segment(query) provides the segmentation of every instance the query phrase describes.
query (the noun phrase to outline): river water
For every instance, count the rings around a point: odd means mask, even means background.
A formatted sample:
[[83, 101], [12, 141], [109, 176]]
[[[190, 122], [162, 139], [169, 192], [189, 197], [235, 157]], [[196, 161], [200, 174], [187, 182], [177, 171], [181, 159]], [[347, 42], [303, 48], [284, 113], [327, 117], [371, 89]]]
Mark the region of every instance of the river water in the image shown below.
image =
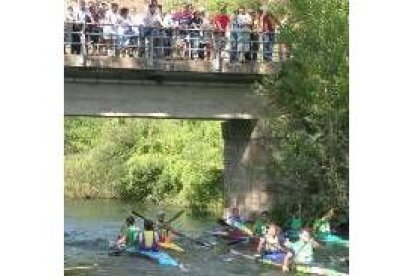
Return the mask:
[[[174, 227], [193, 237], [200, 237], [204, 240], [217, 244], [209, 250], [182, 239], [177, 239], [177, 243], [187, 250], [184, 254], [167, 251], [171, 256], [183, 263], [184, 269], [173, 267], [162, 267], [148, 260], [137, 257], [125, 256], [108, 256], [109, 243], [114, 240], [129, 210], [138, 210], [154, 219], [157, 212], [162, 209], [166, 211], [167, 218], [183, 208], [176, 206], [153, 207], [127, 204], [113, 200], [90, 200], [86, 201], [72, 200], [65, 201], [64, 250], [65, 275], [198, 275], [281, 275], [287, 275], [280, 272], [278, 268], [258, 264], [251, 260], [238, 256], [232, 255], [228, 246], [223, 241], [207, 235], [205, 230], [211, 230], [218, 227], [213, 217], [200, 219], [184, 214], [173, 223]], [[337, 246], [328, 246], [316, 251], [316, 260], [324, 265], [334, 267], [342, 271], [348, 271], [340, 259], [348, 256], [348, 248]], [[231, 248], [247, 254], [252, 254], [248, 247], [243, 245], [235, 245]]]

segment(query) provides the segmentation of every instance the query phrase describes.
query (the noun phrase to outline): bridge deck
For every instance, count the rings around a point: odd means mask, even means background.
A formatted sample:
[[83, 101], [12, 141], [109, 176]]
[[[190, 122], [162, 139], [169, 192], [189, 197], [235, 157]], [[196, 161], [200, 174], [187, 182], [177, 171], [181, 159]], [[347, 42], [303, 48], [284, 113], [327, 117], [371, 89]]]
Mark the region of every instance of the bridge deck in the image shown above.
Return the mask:
[[154, 70], [172, 72], [215, 72], [226, 73], [249, 74], [262, 74], [264, 75], [271, 74], [277, 71], [279, 67], [279, 63], [273, 62], [263, 63], [253, 62], [242, 62], [233, 63], [226, 61], [222, 61], [222, 65], [218, 69], [216, 60], [170, 60], [166, 59], [154, 60], [150, 65], [147, 60], [133, 57], [123, 57], [117, 56], [113, 57], [105, 56], [89, 56], [83, 57], [80, 55], [65, 55], [64, 63], [65, 67], [81, 67], [104, 68], [122, 68], [129, 69]]

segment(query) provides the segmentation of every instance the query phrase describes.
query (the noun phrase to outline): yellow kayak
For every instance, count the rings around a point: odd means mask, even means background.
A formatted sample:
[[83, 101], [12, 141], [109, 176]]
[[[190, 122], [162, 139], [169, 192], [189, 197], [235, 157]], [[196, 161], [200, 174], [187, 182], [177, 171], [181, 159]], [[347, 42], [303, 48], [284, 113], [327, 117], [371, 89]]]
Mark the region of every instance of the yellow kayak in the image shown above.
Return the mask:
[[184, 252], [186, 251], [175, 243], [171, 242], [165, 242], [163, 243], [159, 243], [160, 247], [164, 249], [171, 250], [179, 252]]

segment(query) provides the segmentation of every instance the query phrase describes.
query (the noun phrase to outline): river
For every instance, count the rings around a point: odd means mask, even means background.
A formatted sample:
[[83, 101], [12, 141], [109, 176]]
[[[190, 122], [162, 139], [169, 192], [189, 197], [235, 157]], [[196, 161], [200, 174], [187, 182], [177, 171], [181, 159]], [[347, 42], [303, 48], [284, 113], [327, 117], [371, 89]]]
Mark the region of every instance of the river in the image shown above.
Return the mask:
[[[65, 275], [202, 275], [277, 275], [284, 275], [277, 268], [258, 264], [251, 260], [230, 254], [230, 248], [221, 241], [202, 233], [217, 227], [214, 218], [195, 218], [185, 214], [175, 221], [173, 226], [191, 236], [196, 237], [202, 236], [203, 240], [209, 241], [217, 244], [214, 248], [206, 249], [185, 240], [176, 240], [187, 251], [183, 253], [167, 252], [172, 256], [184, 264], [185, 270], [174, 267], [162, 267], [148, 260], [136, 257], [122, 256], [108, 256], [109, 242], [114, 240], [123, 221], [131, 209], [138, 210], [154, 219], [157, 212], [162, 209], [166, 211], [167, 218], [183, 208], [176, 206], [153, 207], [149, 206], [130, 205], [114, 200], [66, 200], [65, 204], [64, 239], [64, 251]], [[321, 249], [316, 252], [317, 261], [330, 266], [336, 266], [341, 269], [347, 271], [340, 259], [349, 255], [348, 248], [337, 246], [330, 246]], [[253, 254], [241, 245], [236, 245], [232, 247], [244, 253]], [[83, 269], [74, 269], [77, 267], [83, 267]]]

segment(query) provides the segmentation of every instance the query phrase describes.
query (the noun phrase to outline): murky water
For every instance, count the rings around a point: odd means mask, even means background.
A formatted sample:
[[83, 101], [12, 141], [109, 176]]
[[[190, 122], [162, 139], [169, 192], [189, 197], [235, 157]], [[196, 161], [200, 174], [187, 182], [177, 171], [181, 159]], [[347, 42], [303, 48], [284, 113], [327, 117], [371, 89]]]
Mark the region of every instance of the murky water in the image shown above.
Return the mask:
[[[224, 241], [207, 235], [206, 231], [219, 227], [213, 218], [197, 219], [185, 214], [174, 222], [174, 227], [193, 237], [200, 237], [206, 241], [216, 243], [215, 247], [208, 249], [201, 247], [186, 240], [180, 239], [175, 240], [187, 251], [183, 253], [167, 251], [172, 257], [184, 264], [186, 271], [175, 267], [162, 267], [151, 261], [137, 257], [127, 256], [108, 256], [109, 243], [114, 240], [124, 219], [128, 214], [128, 210], [134, 209], [154, 218], [157, 212], [161, 207], [156, 207], [132, 205], [128, 206], [124, 203], [112, 200], [92, 200], [88, 201], [65, 201], [65, 244], [64, 248], [65, 264], [65, 275], [197, 275], [286, 275], [274, 267], [262, 265], [251, 260], [230, 254], [230, 248]], [[348, 256], [348, 249], [340, 246], [328, 246], [317, 251], [315, 256], [317, 261], [327, 266], [334, 266], [344, 272], [348, 269], [339, 261], [341, 257]], [[176, 206], [164, 206], [167, 218], [183, 208]], [[237, 245], [231, 247], [246, 254], [253, 254], [247, 246]], [[74, 267], [83, 267], [78, 270]]]

